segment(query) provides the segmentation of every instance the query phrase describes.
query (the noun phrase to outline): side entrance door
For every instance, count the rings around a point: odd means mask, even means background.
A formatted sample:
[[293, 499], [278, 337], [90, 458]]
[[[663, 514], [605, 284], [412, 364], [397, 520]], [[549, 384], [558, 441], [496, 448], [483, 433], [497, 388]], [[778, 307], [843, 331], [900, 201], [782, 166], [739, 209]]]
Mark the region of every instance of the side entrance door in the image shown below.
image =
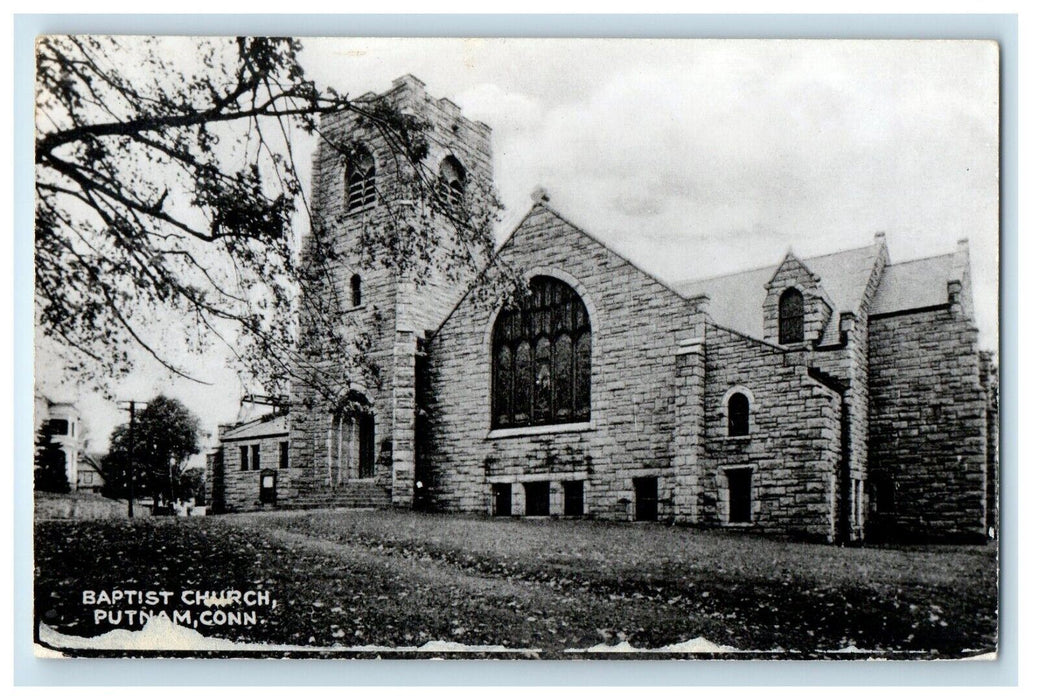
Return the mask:
[[634, 479], [635, 503], [635, 521], [656, 521], [658, 514], [658, 498], [657, 477], [640, 477]]
[[261, 472], [260, 479], [260, 503], [265, 505], [268, 504], [275, 505], [277, 498], [277, 487], [276, 483], [277, 477], [277, 473], [272, 470], [266, 469]]

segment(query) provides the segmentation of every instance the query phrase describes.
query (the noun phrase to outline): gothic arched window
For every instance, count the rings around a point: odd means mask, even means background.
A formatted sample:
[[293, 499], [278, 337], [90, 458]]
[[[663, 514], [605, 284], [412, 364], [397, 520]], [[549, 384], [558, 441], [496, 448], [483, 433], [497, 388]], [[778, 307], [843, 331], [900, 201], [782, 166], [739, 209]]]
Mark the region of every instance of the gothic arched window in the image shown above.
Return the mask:
[[804, 341], [804, 302], [802, 293], [794, 288], [789, 288], [782, 293], [779, 302], [779, 344], [798, 343]]
[[496, 320], [493, 331], [492, 366], [492, 427], [499, 428], [554, 424], [588, 420], [590, 416], [591, 332], [587, 308], [574, 290], [566, 284], [554, 278], [539, 276], [531, 280], [529, 293], [516, 309], [502, 309]]
[[447, 156], [440, 164], [438, 185], [440, 196], [448, 206], [455, 208], [461, 206], [465, 188], [466, 178], [465, 170], [459, 161], [453, 156]]
[[376, 201], [375, 182], [375, 162], [370, 152], [362, 146], [357, 146], [347, 162], [346, 185], [347, 212], [372, 204]]
[[728, 422], [728, 436], [745, 436], [749, 434], [749, 400], [746, 394], [738, 391], [730, 396], [727, 406]]

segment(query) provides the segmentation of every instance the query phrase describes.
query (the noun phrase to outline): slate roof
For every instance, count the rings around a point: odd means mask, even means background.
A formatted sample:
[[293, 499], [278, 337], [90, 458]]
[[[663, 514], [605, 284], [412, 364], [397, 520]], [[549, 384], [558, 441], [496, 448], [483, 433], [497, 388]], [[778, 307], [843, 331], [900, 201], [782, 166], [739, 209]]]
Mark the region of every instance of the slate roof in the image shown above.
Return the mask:
[[[764, 339], [764, 304], [767, 286], [782, 263], [715, 277], [672, 282], [665, 281], [633, 263], [606, 243], [566, 218], [548, 205], [545, 193], [539, 189], [534, 206], [523, 215], [507, 237], [496, 249], [496, 256], [508, 245], [516, 234], [539, 209], [543, 209], [577, 231], [598, 243], [665, 287], [686, 299], [702, 295], [709, 296], [707, 312], [716, 324], [754, 338]], [[964, 277], [965, 269], [959, 269], [956, 253], [887, 265], [868, 313], [872, 315], [939, 305], [948, 302], [947, 281]], [[879, 250], [877, 241], [870, 245], [823, 255], [797, 259], [818, 278], [824, 296], [834, 307], [829, 323], [822, 336], [821, 343], [826, 345], [838, 342], [840, 313], [845, 312], [859, 313]], [[468, 290], [445, 318], [450, 318]]]
[[[776, 265], [702, 280], [689, 280], [673, 285], [685, 297], [707, 295], [710, 299], [707, 309], [712, 319], [719, 325], [756, 338], [762, 338], [764, 334], [763, 304], [766, 296], [765, 286], [770, 282], [780, 263]], [[947, 281], [963, 277], [963, 271], [958, 269], [956, 255], [952, 253], [916, 260], [887, 265], [869, 311], [871, 315], [940, 305], [948, 302]], [[865, 291], [877, 251], [874, 245], [826, 255], [800, 259], [803, 264], [820, 278], [820, 284], [835, 306], [831, 321], [824, 333], [822, 341], [825, 345], [838, 340], [839, 313], [846, 311], [857, 312]]]
[[252, 439], [277, 435], [288, 434], [288, 416], [283, 414], [279, 415], [271, 414], [234, 427], [220, 435], [220, 441], [226, 441]]
[[[764, 321], [763, 306], [766, 295], [765, 287], [771, 280], [780, 263], [775, 265], [733, 274], [700, 280], [689, 280], [675, 284], [675, 288], [684, 296], [689, 297], [705, 294], [711, 298], [706, 311], [717, 324], [756, 338], [762, 338], [764, 334]], [[799, 259], [807, 268], [820, 277], [820, 284], [835, 306], [830, 325], [824, 336], [824, 342], [836, 339], [836, 332], [840, 311], [857, 311], [864, 294], [876, 254], [876, 249], [873, 245], [826, 255]]]
[[871, 313], [876, 314], [940, 305], [948, 302], [948, 281], [961, 278], [961, 273], [956, 268], [956, 257], [954, 253], [889, 265], [885, 270], [872, 305]]

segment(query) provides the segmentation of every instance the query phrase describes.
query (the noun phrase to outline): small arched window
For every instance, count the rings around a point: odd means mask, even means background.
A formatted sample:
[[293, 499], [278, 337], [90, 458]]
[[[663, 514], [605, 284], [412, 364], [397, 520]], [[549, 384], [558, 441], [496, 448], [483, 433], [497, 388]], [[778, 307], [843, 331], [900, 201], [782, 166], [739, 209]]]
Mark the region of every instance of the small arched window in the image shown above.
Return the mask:
[[538, 276], [531, 280], [529, 293], [516, 309], [504, 309], [499, 313], [493, 329], [492, 368], [492, 427], [499, 428], [554, 424], [588, 420], [590, 416], [591, 332], [588, 313], [582, 300], [572, 288], [557, 279]]
[[738, 391], [729, 396], [727, 407], [728, 423], [728, 436], [745, 436], [749, 434], [749, 423], [750, 407], [749, 400], [746, 394]]
[[354, 274], [351, 278], [350, 282], [351, 290], [351, 302], [353, 307], [359, 307], [362, 303], [362, 299], [361, 278], [359, 274]]
[[782, 293], [779, 302], [779, 343], [784, 344], [804, 342], [804, 302], [802, 293], [794, 288], [789, 288]]
[[376, 201], [375, 180], [375, 162], [370, 152], [362, 146], [357, 146], [347, 162], [346, 183], [347, 212], [372, 204]]
[[456, 208], [461, 206], [465, 189], [466, 179], [466, 173], [460, 162], [453, 156], [447, 156], [440, 164], [438, 185], [440, 196], [449, 207]]

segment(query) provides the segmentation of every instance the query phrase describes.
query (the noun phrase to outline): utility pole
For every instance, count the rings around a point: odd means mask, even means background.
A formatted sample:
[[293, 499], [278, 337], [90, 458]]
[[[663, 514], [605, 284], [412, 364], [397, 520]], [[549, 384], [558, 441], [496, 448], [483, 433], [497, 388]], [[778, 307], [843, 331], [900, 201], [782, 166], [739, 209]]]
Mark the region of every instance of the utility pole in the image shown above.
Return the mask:
[[135, 416], [137, 403], [141, 403], [143, 407], [148, 406], [146, 402], [131, 401], [121, 401], [121, 407], [129, 411], [129, 455], [127, 468], [128, 474], [128, 518], [134, 518], [134, 501], [135, 497], [134, 486], [135, 462]]
[[134, 491], [134, 458], [135, 438], [134, 434], [135, 416], [135, 402], [131, 400], [129, 408], [130, 417], [129, 428], [129, 438], [130, 444], [129, 449], [128, 472], [129, 489], [128, 508], [128, 518], [134, 519], [134, 500], [135, 496]]

